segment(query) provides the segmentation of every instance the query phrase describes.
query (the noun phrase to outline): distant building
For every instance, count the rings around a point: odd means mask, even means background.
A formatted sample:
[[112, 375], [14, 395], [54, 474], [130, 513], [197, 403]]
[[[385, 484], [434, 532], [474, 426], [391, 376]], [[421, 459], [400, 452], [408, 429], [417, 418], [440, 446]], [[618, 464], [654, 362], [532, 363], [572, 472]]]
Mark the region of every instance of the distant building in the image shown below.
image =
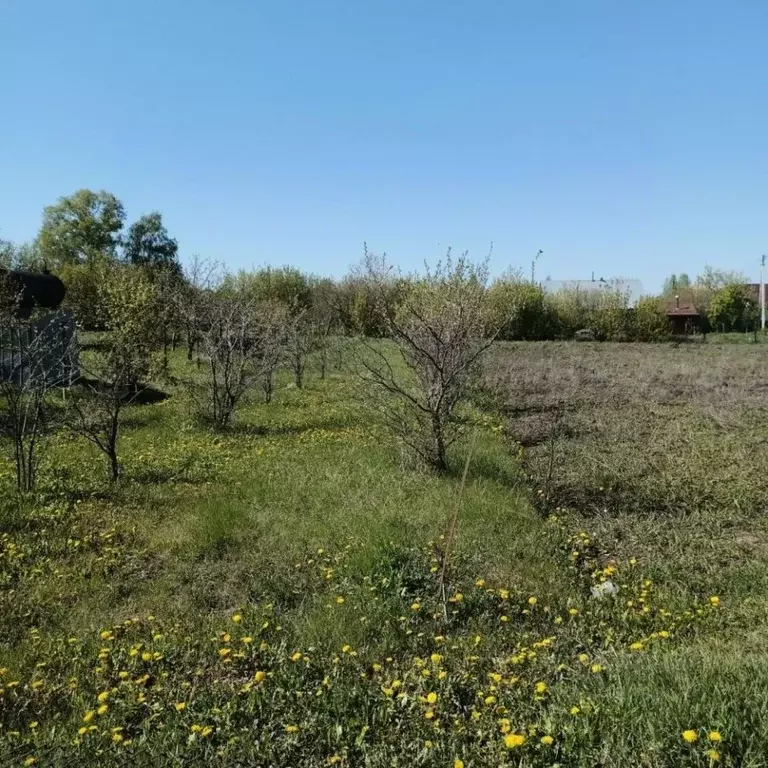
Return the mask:
[[[59, 279], [49, 274], [38, 274], [0, 269], [1, 287], [10, 306], [7, 327], [0, 323], [0, 381], [9, 381], [23, 386], [35, 380], [50, 386], [70, 386], [79, 376], [79, 368], [75, 343], [75, 324], [71, 313], [61, 311], [59, 307], [65, 296], [65, 287]], [[50, 310], [37, 317], [32, 317], [33, 310]]]
[[691, 301], [683, 300], [678, 297], [668, 303], [666, 313], [672, 333], [678, 335], [688, 335], [699, 333], [702, 327], [702, 316], [695, 306]]
[[[745, 292], [747, 296], [759, 306], [760, 302], [760, 283], [749, 283], [745, 285]], [[766, 301], [768, 301], [768, 286], [766, 286]]]
[[629, 307], [634, 307], [643, 294], [643, 287], [641, 282], [635, 279], [613, 278], [607, 280], [602, 278], [563, 280], [553, 280], [548, 278], [540, 284], [546, 294], [555, 294], [565, 291], [579, 291], [583, 293], [619, 293], [627, 297]]

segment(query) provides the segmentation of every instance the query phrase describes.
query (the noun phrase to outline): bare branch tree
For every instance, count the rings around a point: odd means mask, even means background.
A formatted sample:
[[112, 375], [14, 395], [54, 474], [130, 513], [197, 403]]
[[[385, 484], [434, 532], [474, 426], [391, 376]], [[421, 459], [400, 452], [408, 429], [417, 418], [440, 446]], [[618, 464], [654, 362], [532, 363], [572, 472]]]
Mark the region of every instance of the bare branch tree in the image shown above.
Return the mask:
[[455, 408], [466, 396], [482, 355], [494, 341], [495, 335], [485, 337], [485, 288], [487, 281], [487, 263], [473, 265], [464, 254], [454, 262], [449, 252], [444, 260], [420, 277], [414, 277], [397, 305], [385, 299], [390, 295], [393, 277], [384, 260], [366, 252], [367, 279], [381, 298], [379, 309], [388, 337], [396, 343], [396, 350], [365, 338], [358, 347], [358, 371], [366, 385], [373, 388], [368, 400], [378, 411], [389, 428], [428, 465], [439, 471], [447, 468], [447, 450], [460, 434], [455, 417]]
[[49, 393], [59, 387], [69, 385], [76, 372], [73, 346], [74, 326], [70, 317], [61, 312], [50, 313], [37, 318], [19, 319], [16, 313], [18, 303], [13, 286], [6, 278], [0, 276], [0, 396], [5, 405], [0, 422], [0, 433], [10, 437], [14, 450], [17, 489], [23, 492], [34, 491], [42, 437], [55, 427], [57, 411], [48, 400]]
[[253, 365], [255, 374], [259, 381], [266, 403], [271, 402], [274, 393], [275, 375], [284, 357], [291, 323], [289, 311], [283, 303], [275, 301], [265, 301], [255, 306], [252, 334], [248, 350], [248, 354]]
[[206, 296], [220, 285], [223, 275], [222, 265], [218, 262], [202, 258], [195, 255], [184, 271], [184, 281], [178, 284], [173, 296], [173, 301], [182, 325], [187, 342], [187, 359], [190, 363], [193, 359], [193, 355], [196, 345], [198, 350], [198, 365], [200, 361], [199, 339], [197, 333], [206, 310]]
[[[77, 388], [73, 389], [67, 402], [69, 424], [72, 431], [83, 436], [104, 454], [107, 460], [110, 479], [114, 482], [118, 480], [121, 472], [118, 456], [118, 441], [123, 411], [141, 392], [133, 376], [132, 366], [127, 360], [123, 361], [119, 358], [114, 358], [105, 365], [96, 364], [85, 370], [86, 376], [80, 380]], [[121, 362], [126, 364], [121, 368]]]
[[207, 374], [202, 378], [189, 378], [188, 383], [189, 390], [199, 416], [213, 425], [215, 429], [222, 430], [228, 427], [237, 408], [254, 382], [250, 344], [254, 333], [254, 304], [243, 296], [209, 293], [199, 302], [195, 334], [199, 340], [207, 367]]
[[289, 368], [293, 373], [295, 386], [299, 389], [303, 388], [304, 378], [309, 356], [316, 348], [316, 330], [312, 324], [306, 310], [294, 315], [291, 319], [287, 331], [287, 341], [285, 351], [286, 360]]

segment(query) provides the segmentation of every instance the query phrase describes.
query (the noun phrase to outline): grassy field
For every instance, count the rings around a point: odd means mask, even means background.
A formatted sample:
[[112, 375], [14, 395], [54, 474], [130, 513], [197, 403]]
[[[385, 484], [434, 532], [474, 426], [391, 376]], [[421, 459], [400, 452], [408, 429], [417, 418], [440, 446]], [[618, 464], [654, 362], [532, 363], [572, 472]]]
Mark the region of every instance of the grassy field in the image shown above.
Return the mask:
[[[471, 406], [463, 412], [468, 435], [452, 456], [452, 472], [442, 477], [424, 474], [355, 401], [352, 377], [339, 371], [298, 391], [282, 379], [274, 403], [249, 405], [228, 434], [218, 437], [194, 425], [182, 392], [168, 381], [158, 384], [172, 396], [160, 403], [130, 407], [120, 447], [125, 476], [111, 488], [102, 457], [78, 439], [58, 435], [46, 451], [37, 498], [17, 501], [6, 449], [0, 468], [0, 765], [445, 766], [768, 766], [768, 719], [765, 599], [768, 552], [760, 481], [765, 475], [763, 346], [661, 346], [545, 344], [500, 345]], [[474, 446], [460, 513], [457, 547], [447, 578], [447, 613], [438, 595], [443, 536], [456, 506], [468, 446]], [[608, 579], [619, 591], [613, 596], [599, 591]], [[186, 365], [181, 353], [172, 363], [176, 374]]]

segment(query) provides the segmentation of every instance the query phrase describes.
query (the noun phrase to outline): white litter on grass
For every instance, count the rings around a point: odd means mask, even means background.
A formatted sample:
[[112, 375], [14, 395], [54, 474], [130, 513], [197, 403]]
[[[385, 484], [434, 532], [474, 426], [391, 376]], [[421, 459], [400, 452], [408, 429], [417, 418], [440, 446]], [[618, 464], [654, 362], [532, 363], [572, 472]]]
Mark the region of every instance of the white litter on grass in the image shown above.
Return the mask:
[[606, 580], [600, 584], [592, 587], [591, 590], [592, 597], [600, 599], [608, 595], [616, 595], [618, 592], [618, 587], [611, 580]]

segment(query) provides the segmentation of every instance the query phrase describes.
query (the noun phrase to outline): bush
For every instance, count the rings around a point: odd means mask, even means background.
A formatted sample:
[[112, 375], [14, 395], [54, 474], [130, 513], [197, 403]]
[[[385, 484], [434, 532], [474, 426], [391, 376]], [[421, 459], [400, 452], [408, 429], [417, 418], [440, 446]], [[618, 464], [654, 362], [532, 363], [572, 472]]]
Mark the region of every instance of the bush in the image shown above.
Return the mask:
[[493, 283], [487, 297], [489, 326], [494, 329], [499, 329], [499, 338], [503, 340], [538, 340], [552, 338], [555, 334], [552, 312], [542, 289], [538, 286], [517, 279], [501, 278]]

